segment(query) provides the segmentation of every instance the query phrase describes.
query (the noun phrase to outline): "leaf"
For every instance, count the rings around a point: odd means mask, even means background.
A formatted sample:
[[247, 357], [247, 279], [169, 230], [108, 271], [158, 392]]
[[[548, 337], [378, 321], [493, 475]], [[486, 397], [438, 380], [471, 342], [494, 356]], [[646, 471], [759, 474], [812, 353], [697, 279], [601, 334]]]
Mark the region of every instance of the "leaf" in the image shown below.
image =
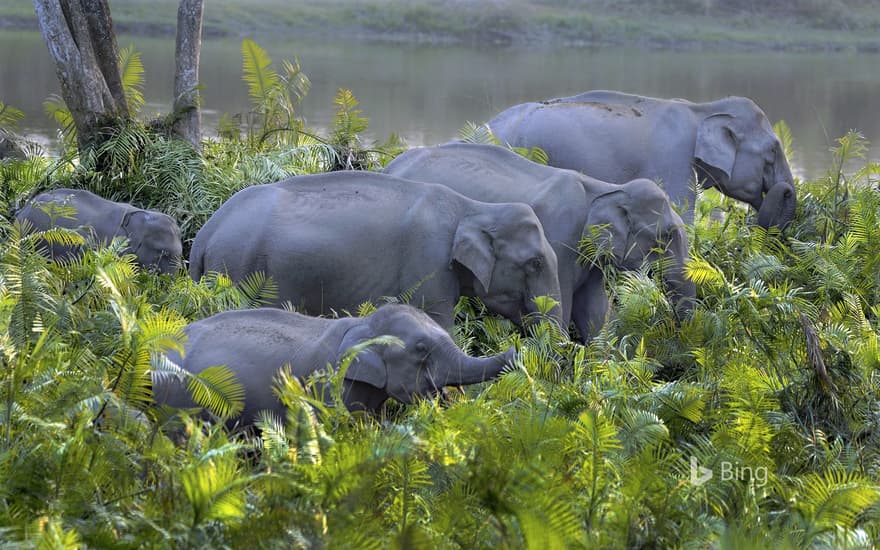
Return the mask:
[[137, 115], [145, 102], [142, 90], [144, 85], [144, 68], [140, 53], [134, 50], [134, 45], [132, 44], [119, 51], [119, 61], [122, 84], [129, 110], [132, 115]]
[[794, 156], [795, 156], [795, 152], [793, 148], [793, 140], [790, 128], [784, 120], [779, 120], [773, 127], [774, 132], [779, 139], [782, 146], [782, 149], [788, 162], [791, 163]]
[[245, 393], [243, 385], [239, 382], [234, 371], [225, 366], [211, 366], [197, 374], [193, 374], [188, 383], [188, 388], [192, 395], [195, 402], [201, 406], [205, 407], [221, 418], [228, 418], [233, 417], [241, 413], [244, 407]]
[[76, 137], [76, 130], [72, 114], [61, 97], [53, 93], [43, 102], [44, 110], [49, 117], [55, 120], [61, 129], [62, 133], [66, 142], [75, 143]]
[[358, 134], [364, 131], [368, 128], [369, 119], [365, 117], [361, 116], [362, 111], [357, 108], [359, 102], [350, 89], [340, 88], [333, 100], [337, 110], [334, 116], [333, 143], [348, 147], [353, 147], [358, 141]]
[[243, 517], [245, 512], [245, 484], [248, 479], [241, 477], [234, 461], [234, 455], [222, 454], [212, 456], [181, 474], [181, 479], [186, 497], [192, 505], [194, 513], [193, 526], [198, 525], [206, 520], [233, 520]]
[[270, 68], [272, 61], [267, 52], [251, 39], [244, 39], [241, 47], [243, 58], [243, 79], [248, 85], [250, 98], [255, 107], [259, 109], [266, 105], [278, 88], [280, 79], [276, 71]]
[[699, 285], [703, 285], [716, 289], [723, 287], [726, 283], [723, 273], [718, 268], [702, 258], [697, 257], [693, 257], [690, 262], [686, 265], [685, 270], [686, 277]]
[[498, 145], [498, 142], [487, 124], [476, 124], [470, 121], [466, 121], [464, 126], [458, 132], [459, 139], [465, 143], [488, 144]]
[[0, 134], [5, 130], [13, 130], [17, 129], [17, 122], [24, 118], [24, 113], [18, 109], [0, 101]]

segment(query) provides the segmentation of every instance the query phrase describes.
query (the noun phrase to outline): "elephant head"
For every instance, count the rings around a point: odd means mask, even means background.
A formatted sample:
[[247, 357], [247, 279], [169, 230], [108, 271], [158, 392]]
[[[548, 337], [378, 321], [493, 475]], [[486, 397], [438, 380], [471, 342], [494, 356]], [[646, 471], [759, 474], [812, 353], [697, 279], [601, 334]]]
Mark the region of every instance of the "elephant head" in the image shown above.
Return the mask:
[[[346, 331], [339, 346], [337, 361], [342, 359], [351, 347], [370, 339], [385, 335], [394, 336], [401, 340], [403, 346], [374, 344], [363, 350], [354, 358], [344, 376], [349, 387], [346, 393], [347, 408], [371, 408], [369, 404], [380, 404], [389, 396], [404, 403], [411, 403], [415, 396], [434, 396], [446, 386], [475, 384], [497, 377], [506, 365], [512, 363], [516, 355], [513, 348], [492, 357], [474, 358], [467, 355], [458, 348], [448, 333], [427, 315], [416, 308], [403, 305], [386, 305]], [[359, 393], [350, 386], [352, 382], [364, 383], [368, 389]]]
[[173, 273], [179, 265], [182, 254], [182, 247], [180, 230], [177, 224], [170, 216], [157, 212], [142, 210], [131, 210], [124, 215], [120, 227], [129, 240], [128, 252], [136, 256], [140, 264], [161, 273]]
[[[537, 312], [538, 308], [533, 301], [534, 297], [548, 296], [561, 303], [561, 298], [556, 255], [546, 238], [541, 224], [531, 207], [518, 203], [506, 203], [492, 204], [482, 203], [485, 209], [461, 220], [454, 236], [452, 260], [467, 270], [463, 287], [472, 289], [473, 294], [480, 298], [490, 310], [519, 323], [524, 314]], [[561, 308], [556, 305], [549, 314], [562, 326]]]
[[758, 224], [766, 228], [777, 226], [781, 231], [793, 219], [797, 203], [792, 174], [781, 143], [775, 134], [765, 114], [756, 104], [747, 98], [736, 97], [705, 104], [708, 110], [698, 127], [695, 146], [695, 164], [701, 177], [705, 178], [707, 186], [717, 186], [726, 195], [752, 205], [758, 212]]
[[684, 276], [684, 267], [689, 255], [689, 250], [684, 222], [672, 207], [668, 197], [655, 183], [646, 179], [636, 179], [596, 197], [591, 204], [586, 222], [585, 234], [591, 234], [590, 226], [599, 226], [597, 243], [600, 249], [609, 251], [614, 262], [620, 269], [631, 270], [639, 269], [645, 260], [652, 261], [661, 260], [662, 275], [679, 316], [687, 313], [692, 307], [695, 296], [695, 284]]

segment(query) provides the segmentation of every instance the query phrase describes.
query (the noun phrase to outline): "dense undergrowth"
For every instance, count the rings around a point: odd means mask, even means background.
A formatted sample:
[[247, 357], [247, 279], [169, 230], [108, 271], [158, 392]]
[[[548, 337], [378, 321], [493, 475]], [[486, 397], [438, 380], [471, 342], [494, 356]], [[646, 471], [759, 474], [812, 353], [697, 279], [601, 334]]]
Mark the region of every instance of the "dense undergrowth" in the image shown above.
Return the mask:
[[[864, 139], [854, 132], [840, 139], [827, 177], [798, 183], [799, 213], [783, 237], [756, 228], [747, 209], [713, 192], [699, 196], [689, 275], [697, 284], [699, 301], [692, 317], [679, 323], [647, 265], [641, 273], [608, 273], [617, 314], [587, 347], [571, 342], [545, 322], [523, 332], [466, 299], [459, 304], [455, 338], [471, 354], [489, 354], [516, 344], [521, 360], [495, 382], [408, 407], [391, 402], [377, 419], [316, 404], [296, 381], [280, 375], [278, 389], [290, 412], [281, 422], [264, 419], [261, 438], [249, 440], [191, 418], [175, 431], [169, 411], [150, 408], [149, 372], [163, 367], [159, 353], [182, 346], [185, 323], [226, 309], [258, 306], [273, 286], [258, 277], [237, 288], [221, 276], [195, 284], [185, 274], [157, 276], [139, 272], [131, 257], [117, 257], [120, 242], [64, 265], [51, 262], [7, 215], [0, 224], [0, 541], [11, 547], [67, 548], [90, 547], [566, 548], [570, 547], [871, 548], [880, 543], [880, 248], [880, 167], [863, 161]], [[397, 147], [366, 148], [357, 137], [367, 124], [350, 92], [340, 91], [335, 131], [328, 137], [312, 136], [296, 122], [294, 90], [306, 89], [293, 64], [270, 87], [252, 88], [255, 112], [227, 120], [220, 139], [204, 143], [200, 154], [166, 135], [159, 124], [131, 123], [115, 128], [101, 147], [82, 158], [33, 156], [0, 162], [0, 205], [7, 214], [24, 198], [48, 186], [81, 186], [178, 217], [188, 240], [225, 198], [244, 186], [341, 167], [378, 168]], [[200, 381], [204, 401], [216, 410], [235, 406], [222, 376]], [[697, 484], [700, 467], [713, 471], [713, 478]], [[41, 237], [73, 239], [62, 231]]]

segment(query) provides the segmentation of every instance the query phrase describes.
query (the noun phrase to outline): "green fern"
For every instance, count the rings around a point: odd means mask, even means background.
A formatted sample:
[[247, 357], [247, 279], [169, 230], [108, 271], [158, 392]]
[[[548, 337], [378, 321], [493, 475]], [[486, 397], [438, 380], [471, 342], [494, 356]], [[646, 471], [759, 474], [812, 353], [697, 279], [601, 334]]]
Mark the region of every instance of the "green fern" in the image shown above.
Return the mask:
[[241, 48], [243, 60], [243, 80], [247, 83], [251, 102], [258, 108], [263, 108], [271, 101], [278, 88], [280, 79], [276, 71], [271, 68], [272, 61], [266, 51], [251, 39], [244, 39]]
[[0, 136], [4, 132], [17, 129], [18, 122], [24, 118], [24, 113], [20, 110], [10, 105], [4, 103], [0, 100]]
[[143, 94], [144, 78], [144, 67], [141, 58], [141, 53], [134, 51], [134, 45], [132, 44], [119, 51], [119, 62], [122, 84], [128, 107], [131, 116], [137, 116], [145, 102]]

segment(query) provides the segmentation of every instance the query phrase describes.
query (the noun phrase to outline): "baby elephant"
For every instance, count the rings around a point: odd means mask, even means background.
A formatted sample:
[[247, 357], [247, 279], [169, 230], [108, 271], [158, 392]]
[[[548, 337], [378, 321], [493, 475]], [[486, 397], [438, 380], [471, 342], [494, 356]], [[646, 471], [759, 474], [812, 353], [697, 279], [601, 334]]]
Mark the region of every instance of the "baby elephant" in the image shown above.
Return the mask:
[[[198, 373], [211, 366], [226, 365], [236, 373], [245, 390], [245, 405], [238, 424], [252, 426], [259, 410], [267, 409], [284, 419], [285, 409], [273, 392], [273, 379], [282, 367], [289, 364], [294, 375], [303, 380], [313, 373], [328, 366], [336, 368], [350, 348], [366, 340], [387, 334], [402, 340], [403, 346], [374, 344], [359, 353], [346, 371], [342, 391], [345, 406], [350, 410], [376, 411], [389, 397], [410, 404], [414, 397], [435, 395], [445, 386], [475, 384], [494, 378], [515, 358], [514, 348], [490, 358], [473, 358], [462, 352], [444, 330], [426, 314], [408, 305], [388, 304], [366, 317], [332, 319], [311, 317], [275, 308], [227, 311], [190, 324], [185, 330], [188, 336], [183, 359], [176, 353], [169, 353], [168, 357], [188, 372]], [[190, 395], [177, 379], [154, 376], [154, 397], [156, 402], [178, 407], [195, 407]]]
[[[54, 227], [60, 227], [75, 230], [83, 235], [88, 241], [91, 236], [97, 244], [106, 244], [119, 236], [128, 238], [129, 246], [124, 252], [134, 254], [141, 266], [163, 273], [173, 273], [178, 267], [182, 253], [181, 232], [174, 219], [164, 213], [139, 209], [129, 204], [110, 201], [84, 190], [60, 188], [40, 194], [18, 211], [16, 217], [19, 221], [28, 220], [34, 229], [41, 231]], [[60, 245], [51, 245], [48, 250], [53, 258], [66, 258], [77, 251]]]

